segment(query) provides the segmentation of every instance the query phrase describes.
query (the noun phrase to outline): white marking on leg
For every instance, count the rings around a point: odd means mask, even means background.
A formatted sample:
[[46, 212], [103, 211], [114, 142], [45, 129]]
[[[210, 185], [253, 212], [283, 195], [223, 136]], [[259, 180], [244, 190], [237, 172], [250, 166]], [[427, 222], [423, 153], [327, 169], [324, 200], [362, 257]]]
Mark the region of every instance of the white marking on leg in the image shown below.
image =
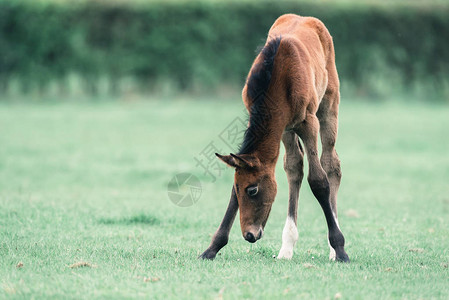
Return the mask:
[[330, 244], [330, 243], [328, 239], [329, 250], [330, 248], [329, 256], [329, 260], [335, 261], [336, 257], [336, 253], [334, 249]]
[[340, 229], [338, 219], [336, 215], [335, 214], [334, 212], [333, 215], [334, 217], [338, 228]]
[[[335, 261], [336, 257], [336, 253], [334, 248], [331, 245], [328, 239], [328, 243], [330, 250], [329, 256], [329, 260]], [[338, 228], [340, 228], [339, 225], [337, 217], [333, 214]]]
[[298, 239], [298, 234], [297, 227], [294, 221], [291, 217], [288, 216], [283, 230], [282, 239], [282, 246], [280, 250], [277, 258], [280, 259], [284, 258], [285, 259], [291, 259], [293, 255], [293, 249]]

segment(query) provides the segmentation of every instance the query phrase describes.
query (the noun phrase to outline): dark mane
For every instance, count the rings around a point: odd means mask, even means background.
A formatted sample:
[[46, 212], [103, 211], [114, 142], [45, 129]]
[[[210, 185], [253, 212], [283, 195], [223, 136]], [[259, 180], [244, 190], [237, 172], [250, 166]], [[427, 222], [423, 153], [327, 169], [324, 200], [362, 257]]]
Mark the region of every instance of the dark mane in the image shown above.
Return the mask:
[[271, 40], [260, 52], [263, 58], [263, 61], [254, 66], [247, 80], [247, 94], [253, 101], [249, 114], [249, 127], [246, 129], [243, 142], [240, 147], [239, 154], [248, 154], [254, 152], [260, 142], [267, 134], [267, 125], [270, 118], [269, 108], [267, 105], [265, 97], [270, 83], [275, 57], [281, 41], [281, 37], [277, 37]]

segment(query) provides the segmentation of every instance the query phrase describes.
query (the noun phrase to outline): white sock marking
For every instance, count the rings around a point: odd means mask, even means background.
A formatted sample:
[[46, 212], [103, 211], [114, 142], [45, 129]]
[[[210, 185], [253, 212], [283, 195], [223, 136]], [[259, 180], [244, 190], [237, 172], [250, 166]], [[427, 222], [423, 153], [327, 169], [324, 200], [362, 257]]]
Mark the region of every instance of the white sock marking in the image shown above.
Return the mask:
[[330, 260], [334, 261], [336, 258], [336, 253], [334, 249], [330, 244], [329, 240], [328, 239], [329, 250], [330, 248], [329, 256], [329, 260]]
[[[329, 256], [329, 260], [335, 261], [336, 257], [336, 253], [334, 249], [330, 244], [329, 240], [328, 239], [328, 243], [330, 250]], [[337, 227], [340, 228], [339, 225], [337, 217], [333, 214], [336, 221]]]
[[338, 228], [340, 229], [338, 220], [337, 216], [333, 213], [333, 215], [334, 217]]
[[282, 246], [280, 250], [277, 258], [280, 259], [284, 258], [287, 259], [291, 259], [293, 255], [293, 249], [298, 239], [298, 234], [297, 227], [294, 221], [291, 217], [288, 216], [283, 230], [282, 239]]

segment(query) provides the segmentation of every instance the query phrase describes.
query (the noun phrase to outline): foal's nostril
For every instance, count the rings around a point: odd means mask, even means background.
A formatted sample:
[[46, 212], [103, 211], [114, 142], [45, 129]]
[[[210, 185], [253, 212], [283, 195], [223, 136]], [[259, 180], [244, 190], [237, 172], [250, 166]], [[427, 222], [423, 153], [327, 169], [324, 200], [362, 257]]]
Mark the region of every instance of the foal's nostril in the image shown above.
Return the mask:
[[256, 242], [256, 238], [254, 236], [251, 232], [247, 232], [245, 235], [245, 239], [249, 242], [252, 243]]
[[261, 230], [259, 230], [257, 238], [257, 240], [261, 239], [262, 235], [263, 235], [263, 231]]

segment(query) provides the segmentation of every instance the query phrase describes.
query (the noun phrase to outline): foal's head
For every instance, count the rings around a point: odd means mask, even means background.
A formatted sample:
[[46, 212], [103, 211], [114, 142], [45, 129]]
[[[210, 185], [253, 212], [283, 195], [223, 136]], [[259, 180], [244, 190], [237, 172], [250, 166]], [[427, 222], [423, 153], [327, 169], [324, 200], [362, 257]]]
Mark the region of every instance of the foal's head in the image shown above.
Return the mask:
[[277, 187], [274, 175], [274, 168], [269, 168], [261, 164], [258, 158], [248, 154], [240, 154], [238, 155], [232, 154], [224, 156], [217, 154], [220, 159], [230, 166], [235, 168], [234, 186], [237, 197], [240, 210], [240, 221], [243, 237], [249, 242], [253, 243], [262, 237], [264, 227], [266, 223], [277, 192]]

